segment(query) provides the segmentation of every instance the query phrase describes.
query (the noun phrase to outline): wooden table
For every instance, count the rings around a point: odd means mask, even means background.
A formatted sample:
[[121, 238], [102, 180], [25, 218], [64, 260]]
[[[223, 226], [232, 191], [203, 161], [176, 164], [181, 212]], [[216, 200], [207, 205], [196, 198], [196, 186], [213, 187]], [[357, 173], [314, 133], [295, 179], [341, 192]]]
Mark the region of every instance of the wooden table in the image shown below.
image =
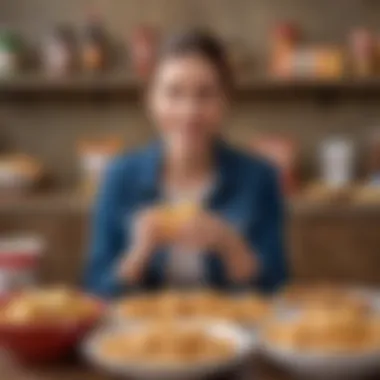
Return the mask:
[[[11, 363], [7, 361], [0, 361], [0, 379], [3, 380], [114, 380], [114, 379], [85, 366], [73, 363], [66, 363], [40, 368], [24, 368]], [[281, 371], [276, 369], [272, 366], [259, 360], [255, 360], [251, 368], [246, 368], [245, 370], [239, 371], [222, 376], [214, 376], [209, 379], [212, 380], [249, 380], [253, 379], [266, 380], [292, 380], [292, 378]]]
[[[68, 363], [36, 369], [19, 368], [8, 363], [0, 363], [0, 379], [3, 380], [116, 380], [113, 378], [95, 371], [82, 365]], [[253, 362], [252, 367], [238, 373], [231, 373], [227, 375], [215, 377], [210, 377], [210, 380], [296, 380], [303, 380], [294, 377], [266, 362], [263, 360], [257, 359]], [[370, 378], [359, 380], [380, 380], [380, 373]]]

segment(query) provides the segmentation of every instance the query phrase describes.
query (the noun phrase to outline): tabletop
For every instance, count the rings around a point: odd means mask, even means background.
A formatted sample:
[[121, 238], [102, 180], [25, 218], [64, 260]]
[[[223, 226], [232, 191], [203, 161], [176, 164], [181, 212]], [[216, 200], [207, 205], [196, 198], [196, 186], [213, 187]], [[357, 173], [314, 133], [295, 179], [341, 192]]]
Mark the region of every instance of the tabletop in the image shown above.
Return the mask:
[[[69, 361], [69, 362], [46, 366], [36, 367], [24, 367], [12, 362], [8, 360], [0, 360], [0, 378], [6, 380], [119, 380], [113, 378], [106, 374], [101, 373], [84, 365]], [[293, 380], [291, 376], [267, 363], [262, 360], [256, 358], [246, 367], [233, 372], [225, 374], [222, 376], [210, 376], [209, 380], [249, 380], [253, 379], [266, 380]]]
[[[6, 380], [119, 380], [91, 369], [82, 364], [71, 362], [41, 367], [40, 368], [22, 367], [8, 361], [0, 360], [0, 378]], [[293, 376], [265, 361], [259, 358], [255, 358], [249, 366], [243, 369], [219, 376], [211, 376], [206, 380], [303, 380]], [[380, 374], [367, 378], [357, 380], [380, 380]]]

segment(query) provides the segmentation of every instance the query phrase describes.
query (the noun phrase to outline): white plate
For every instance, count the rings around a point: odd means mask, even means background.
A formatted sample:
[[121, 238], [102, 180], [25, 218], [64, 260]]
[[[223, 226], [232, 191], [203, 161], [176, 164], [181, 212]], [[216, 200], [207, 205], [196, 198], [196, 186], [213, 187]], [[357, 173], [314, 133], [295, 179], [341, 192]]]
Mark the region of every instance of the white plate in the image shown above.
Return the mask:
[[252, 336], [245, 331], [231, 324], [216, 322], [212, 324], [196, 322], [183, 322], [186, 323], [195, 323], [203, 328], [210, 335], [230, 340], [236, 347], [236, 354], [226, 360], [178, 365], [179, 366], [152, 364], [147, 363], [141, 364], [130, 362], [122, 363], [110, 360], [103, 357], [98, 350], [99, 344], [110, 332], [121, 331], [125, 332], [130, 329], [143, 328], [143, 324], [133, 324], [121, 326], [106, 327], [95, 332], [85, 341], [83, 348], [84, 355], [92, 364], [108, 373], [124, 377], [130, 377], [142, 379], [191, 379], [201, 377], [207, 375], [221, 373], [231, 370], [242, 364], [250, 358], [251, 354], [256, 346], [257, 342]]

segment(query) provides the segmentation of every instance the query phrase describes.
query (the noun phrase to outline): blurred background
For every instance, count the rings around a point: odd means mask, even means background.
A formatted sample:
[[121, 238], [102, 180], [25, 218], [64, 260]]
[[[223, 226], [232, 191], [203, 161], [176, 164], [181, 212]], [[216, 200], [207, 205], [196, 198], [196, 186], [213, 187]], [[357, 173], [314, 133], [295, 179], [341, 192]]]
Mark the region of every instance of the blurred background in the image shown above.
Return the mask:
[[236, 89], [232, 113], [226, 129], [227, 138], [245, 150], [266, 155], [281, 167], [288, 211], [287, 243], [292, 274], [295, 279], [326, 280], [375, 285], [380, 283], [380, 152], [380, 29], [378, 23], [380, 4], [377, 0], [286, 0], [85, 0], [1, 0], [0, 8], [0, 292], [18, 284], [32, 282], [73, 284], [80, 280], [94, 191], [108, 162], [121, 149], [133, 149], [152, 138], [153, 130], [144, 116], [143, 89], [154, 60], [154, 50], [162, 37], [184, 28], [203, 27], [215, 31], [227, 44], [236, 76]]

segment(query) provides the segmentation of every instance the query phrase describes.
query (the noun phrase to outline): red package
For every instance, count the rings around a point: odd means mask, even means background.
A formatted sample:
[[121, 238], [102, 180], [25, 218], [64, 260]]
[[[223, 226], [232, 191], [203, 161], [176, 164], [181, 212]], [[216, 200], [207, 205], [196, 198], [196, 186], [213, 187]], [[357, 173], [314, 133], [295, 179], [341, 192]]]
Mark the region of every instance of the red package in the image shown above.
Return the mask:
[[297, 146], [295, 141], [291, 139], [275, 135], [262, 135], [254, 137], [251, 147], [255, 153], [271, 161], [280, 169], [284, 191], [286, 195], [291, 195], [297, 190], [298, 184], [296, 173]]

